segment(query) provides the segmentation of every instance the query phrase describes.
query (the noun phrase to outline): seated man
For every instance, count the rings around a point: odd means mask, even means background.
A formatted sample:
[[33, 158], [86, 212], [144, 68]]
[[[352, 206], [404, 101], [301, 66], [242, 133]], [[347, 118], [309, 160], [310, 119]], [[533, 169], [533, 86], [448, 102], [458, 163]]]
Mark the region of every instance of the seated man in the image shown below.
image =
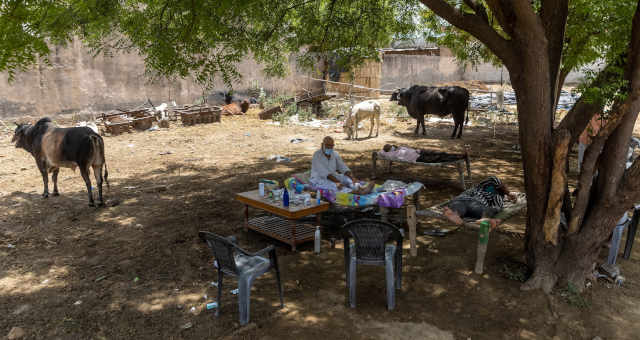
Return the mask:
[[[445, 161], [449, 161], [453, 158], [459, 158], [456, 155], [433, 150], [415, 149], [408, 147], [385, 144], [382, 151], [378, 153], [382, 156], [389, 159], [396, 159], [411, 162], [432, 163], [436, 163]], [[468, 152], [466, 148], [464, 152]]]
[[320, 150], [314, 153], [311, 166], [311, 175], [310, 180], [311, 184], [320, 189], [329, 190], [336, 192], [348, 192], [361, 195], [370, 193], [375, 183], [370, 183], [365, 187], [361, 187], [358, 181], [352, 175], [351, 171], [344, 163], [338, 153], [333, 150], [334, 146], [334, 139], [328, 136], [323, 139]]
[[465, 191], [453, 199], [444, 209], [444, 213], [447, 218], [455, 224], [462, 225], [464, 218], [481, 219], [488, 219], [491, 224], [491, 228], [495, 228], [502, 220], [492, 218], [503, 209], [505, 196], [514, 200], [516, 200], [515, 194], [509, 192], [508, 188], [495, 176], [491, 176], [472, 188]]

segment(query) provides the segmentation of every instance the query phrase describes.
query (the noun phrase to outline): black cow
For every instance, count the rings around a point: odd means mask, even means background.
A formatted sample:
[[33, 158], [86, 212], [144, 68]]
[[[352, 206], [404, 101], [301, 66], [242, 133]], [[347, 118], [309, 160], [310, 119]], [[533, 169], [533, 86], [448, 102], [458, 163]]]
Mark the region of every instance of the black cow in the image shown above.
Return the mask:
[[52, 179], [54, 184], [53, 195], [58, 196], [57, 178], [60, 166], [73, 169], [79, 167], [88, 192], [89, 206], [95, 206], [92, 191], [91, 182], [89, 176], [89, 168], [93, 168], [94, 175], [98, 186], [98, 205], [103, 207], [102, 184], [103, 180], [102, 168], [104, 164], [104, 180], [109, 187], [107, 166], [105, 159], [103, 138], [88, 127], [56, 128], [50, 118], [45, 117], [39, 120], [35, 125], [27, 124], [17, 124], [12, 141], [16, 143], [16, 147], [25, 149], [34, 157], [43, 179], [44, 185], [43, 198], [49, 197], [48, 185], [48, 173], [52, 173]]
[[[415, 132], [417, 136], [421, 124], [424, 136], [426, 132], [424, 120], [424, 114], [435, 114], [442, 117], [452, 114], [454, 121], [454, 129], [451, 138], [454, 138], [459, 127], [457, 138], [462, 136], [463, 125], [468, 122], [469, 91], [464, 88], [457, 86], [451, 86], [439, 87], [415, 85], [407, 89], [402, 88], [393, 92], [390, 101], [398, 101], [399, 105], [405, 106], [410, 116], [417, 120], [417, 124]], [[467, 112], [466, 123], [465, 121], [465, 111]]]
[[245, 101], [250, 104], [254, 104], [258, 103], [257, 99], [256, 98], [251, 96], [238, 94], [234, 94], [234, 93], [230, 91], [226, 93], [225, 94], [225, 100], [226, 104], [230, 104], [233, 102], [241, 103]]
[[222, 106], [228, 104], [227, 101], [227, 92], [218, 91], [210, 94], [207, 98], [207, 103], [213, 105]]

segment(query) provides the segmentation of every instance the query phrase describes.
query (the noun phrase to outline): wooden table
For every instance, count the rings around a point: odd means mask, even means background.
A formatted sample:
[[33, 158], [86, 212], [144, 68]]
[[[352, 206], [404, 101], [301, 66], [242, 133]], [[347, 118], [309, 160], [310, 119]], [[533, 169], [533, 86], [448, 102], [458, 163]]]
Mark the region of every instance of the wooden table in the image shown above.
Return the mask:
[[[318, 205], [314, 198], [309, 206], [302, 205], [283, 207], [281, 201], [275, 202], [259, 195], [257, 190], [245, 192], [236, 194], [236, 200], [245, 204], [245, 230], [250, 229], [266, 235], [291, 245], [293, 251], [295, 251], [297, 245], [314, 239], [314, 234], [315, 230], [314, 226], [307, 224], [300, 224], [295, 220], [314, 214], [319, 214], [329, 209], [329, 203], [323, 201]], [[249, 206], [271, 213], [276, 216], [261, 216], [249, 219]]]

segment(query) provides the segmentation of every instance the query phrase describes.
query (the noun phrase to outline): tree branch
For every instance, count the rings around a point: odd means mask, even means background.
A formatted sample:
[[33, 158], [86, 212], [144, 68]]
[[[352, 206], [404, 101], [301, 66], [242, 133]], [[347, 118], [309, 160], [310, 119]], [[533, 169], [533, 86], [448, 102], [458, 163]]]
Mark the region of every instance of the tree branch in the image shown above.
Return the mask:
[[[557, 130], [565, 129], [569, 131], [572, 137], [571, 138], [570, 146], [576, 143], [580, 135], [587, 126], [590, 121], [596, 113], [602, 112], [604, 104], [601, 102], [588, 102], [585, 97], [580, 97], [560, 123], [557, 128]], [[589, 86], [591, 88], [595, 88], [600, 87], [617, 79], [618, 75], [614, 70], [624, 64], [624, 59], [621, 55], [616, 61], [606, 66], [592, 82]]]
[[636, 204], [640, 202], [640, 156], [634, 162], [630, 168], [626, 170], [626, 171], [621, 182], [621, 190], [617, 191], [617, 196], [616, 205], [628, 205], [628, 208], [631, 208], [631, 205]]
[[595, 171], [597, 161], [605, 143], [606, 138], [602, 136], [597, 136], [585, 151], [584, 158], [581, 167], [581, 171], [578, 179], [577, 192], [577, 197], [571, 214], [571, 218], [569, 222], [569, 234], [575, 233], [579, 231], [588, 205], [591, 194], [591, 190], [593, 183], [593, 175]]
[[555, 115], [556, 91], [560, 84], [559, 71], [561, 64], [565, 32], [568, 14], [568, 0], [542, 0], [542, 4], [540, 16], [547, 40], [547, 48], [549, 59], [549, 73], [555, 87], [553, 93], [551, 100], [553, 107], [553, 111], [552, 120]]
[[474, 0], [464, 0], [465, 4], [471, 8], [475, 13], [487, 23], [489, 23], [489, 22], [485, 7], [481, 4]]
[[628, 56], [629, 60], [627, 66], [625, 77], [629, 82], [630, 89], [626, 100], [621, 106], [619, 110], [619, 120], [612, 135], [606, 142], [602, 161], [599, 168], [602, 176], [598, 180], [597, 187], [600, 200], [613, 200], [618, 189], [625, 171], [625, 158], [627, 153], [629, 140], [633, 132], [634, 127], [640, 108], [640, 6], [637, 6], [633, 19], [631, 37], [629, 45]]
[[513, 36], [514, 31], [515, 15], [513, 12], [513, 9], [510, 2], [504, 2], [500, 0], [487, 0], [486, 2], [488, 7], [496, 18], [498, 22], [505, 32], [511, 36]]
[[443, 0], [421, 0], [422, 3], [428, 7], [439, 16], [446, 20], [453, 25], [460, 29], [468, 32], [486, 45], [508, 68], [517, 66], [516, 59], [511, 42], [505, 39], [501, 36], [485, 21], [480, 16], [464, 14], [453, 7]]
[[543, 229], [545, 236], [545, 241], [552, 243], [553, 245], [557, 245], [558, 235], [558, 229], [560, 222], [561, 214], [561, 210], [567, 182], [567, 171], [566, 162], [568, 151], [568, 146], [570, 139], [569, 131], [561, 130], [554, 134], [554, 145], [555, 149], [553, 159], [553, 167], [551, 177], [551, 186], [548, 200]]

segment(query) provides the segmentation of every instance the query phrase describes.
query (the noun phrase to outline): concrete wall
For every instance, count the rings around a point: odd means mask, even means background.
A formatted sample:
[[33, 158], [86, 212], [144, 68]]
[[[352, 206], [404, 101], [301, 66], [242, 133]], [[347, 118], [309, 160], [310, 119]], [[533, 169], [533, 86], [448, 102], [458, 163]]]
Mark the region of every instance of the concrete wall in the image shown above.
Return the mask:
[[451, 57], [420, 55], [405, 55], [393, 54], [389, 55], [384, 55], [382, 66], [381, 88], [390, 89], [410, 86], [414, 84], [430, 84], [451, 81], [462, 80], [464, 72], [456, 64], [450, 62]]
[[[84, 110], [100, 112], [118, 108], [130, 108], [142, 104], [149, 98], [156, 105], [173, 99], [179, 104], [192, 103], [203, 94], [202, 88], [190, 79], [149, 83], [145, 77], [143, 59], [136, 54], [118, 54], [112, 57], [101, 55], [94, 57], [77, 40], [66, 48], [56, 48], [52, 51], [51, 60], [52, 66], [39, 65], [27, 72], [18, 74], [13, 83], [7, 83], [7, 74], [0, 74], [0, 117], [29, 115], [38, 116], [78, 112]], [[234, 85], [234, 90], [245, 91], [255, 80], [268, 91], [287, 92], [293, 91], [297, 86], [309, 88], [313, 85], [296, 69], [294, 59], [290, 59], [290, 75], [282, 79], [267, 79], [261, 72], [262, 67], [254, 62], [250, 57], [238, 65], [243, 77], [242, 81]], [[221, 81], [216, 84], [216, 90], [222, 90], [226, 88]]]
[[[38, 116], [77, 112], [85, 110], [99, 112], [120, 108], [131, 108], [146, 102], [148, 97], [154, 104], [174, 100], [179, 104], [192, 103], [203, 94], [202, 88], [190, 79], [149, 83], [145, 77], [143, 59], [136, 54], [118, 54], [112, 57], [101, 55], [94, 57], [76, 40], [66, 48], [54, 48], [51, 57], [52, 66], [39, 65], [27, 72], [18, 74], [14, 83], [7, 83], [7, 74], [0, 74], [0, 117], [29, 115]], [[446, 49], [442, 49], [441, 56], [388, 54], [384, 55], [381, 70], [380, 88], [390, 89], [418, 84], [430, 84], [462, 80], [479, 80], [485, 82], [496, 83], [500, 81], [500, 70], [486, 63], [474, 69], [460, 67]], [[305, 73], [297, 69], [293, 55], [289, 61], [289, 75], [282, 79], [264, 77], [261, 66], [248, 57], [237, 66], [244, 79], [233, 85], [234, 90], [241, 92], [256, 84], [265, 88], [268, 92], [291, 93], [302, 88], [314, 89], [322, 86], [306, 78]], [[581, 73], [571, 73], [567, 79], [568, 83], [576, 82], [581, 77]], [[222, 82], [218, 80], [214, 91], [227, 89]], [[503, 73], [504, 80], [509, 81], [506, 69]]]
[[[509, 74], [506, 68], [496, 67], [490, 64], [482, 64], [475, 67], [461, 67], [446, 49], [442, 49], [441, 56], [417, 55], [387, 54], [383, 55], [381, 84], [381, 88], [386, 89], [391, 89], [410, 86], [414, 84], [433, 84], [445, 82], [467, 80], [476, 80], [488, 83], [499, 83], [501, 79], [501, 71], [504, 82], [509, 83]], [[574, 84], [580, 81], [585, 75], [581, 72], [571, 72], [564, 83], [567, 84]]]

